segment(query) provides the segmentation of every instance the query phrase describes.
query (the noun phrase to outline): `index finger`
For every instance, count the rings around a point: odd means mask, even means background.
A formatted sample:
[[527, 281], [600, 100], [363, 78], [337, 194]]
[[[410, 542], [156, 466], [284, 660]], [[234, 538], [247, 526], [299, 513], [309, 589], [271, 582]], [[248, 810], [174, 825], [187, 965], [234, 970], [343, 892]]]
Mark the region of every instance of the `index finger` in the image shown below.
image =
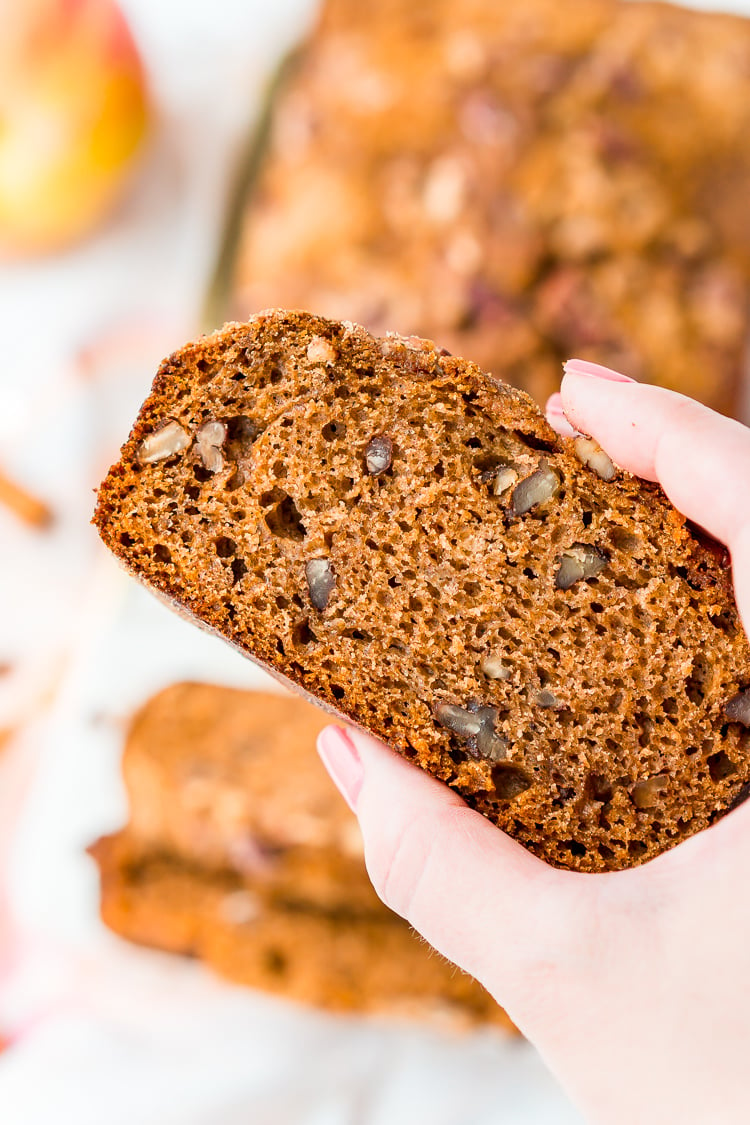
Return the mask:
[[577, 370], [575, 361], [567, 364], [561, 390], [564, 413], [577, 429], [594, 437], [618, 465], [639, 477], [658, 482], [676, 508], [730, 548], [732, 554], [748, 551], [750, 520], [750, 429], [686, 397], [663, 388], [632, 382], [616, 382]]

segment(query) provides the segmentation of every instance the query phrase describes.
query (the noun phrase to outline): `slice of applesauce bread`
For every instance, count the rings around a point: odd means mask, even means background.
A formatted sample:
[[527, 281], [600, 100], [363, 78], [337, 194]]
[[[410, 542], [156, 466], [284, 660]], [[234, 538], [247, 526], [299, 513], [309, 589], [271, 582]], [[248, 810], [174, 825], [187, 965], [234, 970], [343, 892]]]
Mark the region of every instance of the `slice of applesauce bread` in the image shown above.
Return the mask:
[[459, 792], [475, 808], [550, 864], [587, 871], [613, 870], [643, 862], [710, 824], [746, 796], [750, 779], [750, 650], [734, 604], [728, 553], [687, 524], [658, 488], [618, 470], [592, 440], [558, 438], [528, 396], [428, 341], [391, 335], [376, 339], [360, 327], [303, 313], [271, 310], [191, 343], [165, 360], [126, 444], [100, 490], [95, 522], [104, 541], [129, 570], [162, 595], [331, 710], [361, 725]]

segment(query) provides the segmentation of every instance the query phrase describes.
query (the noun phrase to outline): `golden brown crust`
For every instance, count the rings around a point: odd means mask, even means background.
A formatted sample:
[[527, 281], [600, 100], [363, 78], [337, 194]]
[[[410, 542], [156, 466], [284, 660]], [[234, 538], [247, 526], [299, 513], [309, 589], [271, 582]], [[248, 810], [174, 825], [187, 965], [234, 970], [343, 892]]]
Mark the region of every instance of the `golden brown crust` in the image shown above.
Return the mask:
[[737, 409], [747, 336], [750, 257], [746, 204], [750, 191], [748, 75], [750, 71], [750, 22], [735, 16], [630, 0], [526, 0], [524, 4], [439, 0], [417, 7], [408, 0], [361, 5], [348, 0], [326, 0], [318, 26], [304, 46], [273, 112], [267, 157], [248, 201], [237, 264], [232, 310], [240, 315], [268, 305], [314, 308], [327, 315], [357, 319], [378, 335], [389, 328], [431, 337], [534, 393], [540, 402], [556, 388], [560, 361], [578, 353], [687, 393], [729, 413]]
[[[620, 473], [610, 483], [582, 464], [570, 442], [557, 438], [528, 397], [423, 340], [372, 337], [360, 328], [301, 313], [268, 312], [187, 346], [164, 363], [123, 452], [101, 489], [95, 520], [104, 541], [135, 574], [252, 657], [376, 734], [462, 793], [468, 802], [547, 861], [583, 870], [608, 870], [642, 862], [708, 825], [732, 804], [750, 777], [747, 729], [724, 713], [729, 699], [750, 686], [750, 652], [736, 612], [726, 551], [694, 534], [657, 488]], [[169, 424], [181, 449], [150, 462], [149, 451]], [[390, 441], [393, 459], [383, 471], [371, 471], [374, 438]], [[226, 429], [217, 463], [200, 434], [218, 423]], [[482, 671], [488, 658], [502, 663], [500, 673]], [[527, 503], [536, 487], [552, 491]]]

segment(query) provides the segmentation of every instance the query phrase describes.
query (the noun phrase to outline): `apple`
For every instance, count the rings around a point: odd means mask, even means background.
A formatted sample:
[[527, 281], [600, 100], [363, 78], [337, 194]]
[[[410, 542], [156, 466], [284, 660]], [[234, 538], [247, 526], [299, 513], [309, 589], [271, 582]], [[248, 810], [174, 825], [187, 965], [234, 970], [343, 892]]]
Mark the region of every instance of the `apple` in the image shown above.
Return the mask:
[[79, 238], [98, 224], [115, 205], [143, 144], [149, 122], [149, 105], [142, 63], [125, 19], [113, 0], [0, 0], [4, 32], [0, 40], [0, 255], [5, 257], [55, 250]]

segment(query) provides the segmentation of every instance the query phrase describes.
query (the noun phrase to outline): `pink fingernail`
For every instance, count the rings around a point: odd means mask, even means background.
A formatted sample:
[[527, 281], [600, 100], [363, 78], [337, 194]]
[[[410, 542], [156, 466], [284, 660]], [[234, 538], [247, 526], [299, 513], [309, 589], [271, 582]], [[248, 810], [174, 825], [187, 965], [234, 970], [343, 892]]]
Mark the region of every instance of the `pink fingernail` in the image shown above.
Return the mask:
[[331, 777], [352, 811], [356, 811], [356, 804], [364, 777], [364, 771], [360, 757], [351, 739], [342, 727], [329, 726], [322, 731], [318, 738], [317, 746], [319, 754]]
[[634, 383], [636, 380], [604, 366], [588, 361], [577, 359], [571, 359], [563, 364], [565, 374], [575, 374], [598, 378], [603, 380], [622, 383]]
[[561, 436], [568, 437], [572, 437], [577, 436], [578, 432], [569, 422], [564, 412], [562, 404], [562, 398], [560, 392], [554, 392], [548, 399], [545, 410], [545, 416], [550, 424]]

